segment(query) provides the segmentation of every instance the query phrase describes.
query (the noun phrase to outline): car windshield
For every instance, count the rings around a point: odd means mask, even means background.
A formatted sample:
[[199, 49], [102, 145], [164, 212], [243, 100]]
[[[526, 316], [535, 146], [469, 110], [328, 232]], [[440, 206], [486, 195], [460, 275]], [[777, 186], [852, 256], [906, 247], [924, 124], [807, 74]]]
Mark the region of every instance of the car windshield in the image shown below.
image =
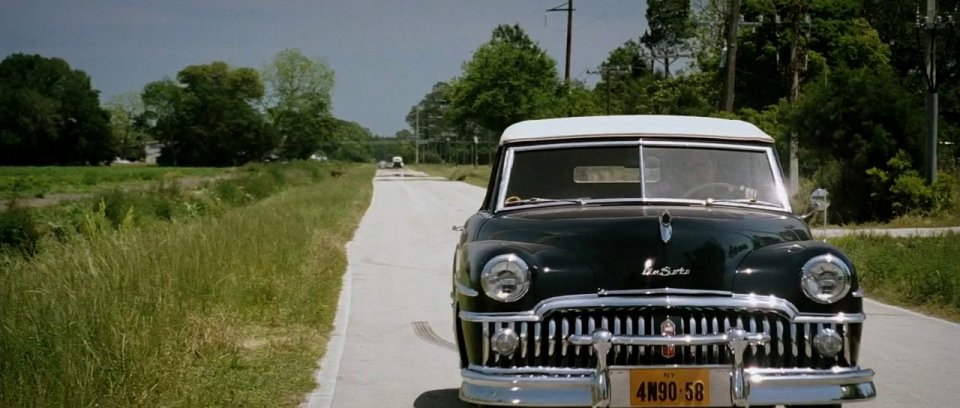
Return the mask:
[[784, 207], [779, 195], [769, 150], [745, 147], [687, 144], [667, 145], [658, 144], [649, 146], [577, 146], [542, 149], [515, 149], [503, 199], [503, 206], [545, 203], [569, 203], [603, 199], [687, 200], [722, 203], [740, 203]]

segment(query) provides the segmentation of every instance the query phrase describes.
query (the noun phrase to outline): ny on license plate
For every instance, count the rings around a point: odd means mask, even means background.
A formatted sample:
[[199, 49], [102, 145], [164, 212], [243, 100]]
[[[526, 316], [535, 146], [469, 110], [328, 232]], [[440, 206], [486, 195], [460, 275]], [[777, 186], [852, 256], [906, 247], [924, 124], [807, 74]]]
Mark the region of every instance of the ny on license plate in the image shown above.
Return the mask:
[[710, 402], [710, 373], [708, 369], [690, 369], [679, 368], [675, 369], [634, 369], [630, 371], [630, 397], [631, 405], [635, 407], [666, 406], [681, 406], [685, 407], [708, 406]]

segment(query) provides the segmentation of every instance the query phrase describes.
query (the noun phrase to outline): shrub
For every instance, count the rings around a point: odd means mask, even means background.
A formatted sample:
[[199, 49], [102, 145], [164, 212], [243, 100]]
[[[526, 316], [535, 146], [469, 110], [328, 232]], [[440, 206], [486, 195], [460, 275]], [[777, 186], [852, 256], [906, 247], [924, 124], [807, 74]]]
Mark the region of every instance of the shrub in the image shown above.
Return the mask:
[[41, 234], [38, 232], [34, 218], [31, 212], [27, 209], [10, 207], [5, 211], [0, 211], [0, 252], [18, 252], [25, 255], [32, 255], [36, 253]]

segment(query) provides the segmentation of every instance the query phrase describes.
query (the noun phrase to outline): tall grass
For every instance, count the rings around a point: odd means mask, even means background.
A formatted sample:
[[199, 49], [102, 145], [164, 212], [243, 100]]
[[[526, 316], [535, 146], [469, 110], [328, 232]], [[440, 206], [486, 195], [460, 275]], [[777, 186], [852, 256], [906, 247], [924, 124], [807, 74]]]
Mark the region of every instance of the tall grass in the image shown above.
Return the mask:
[[317, 357], [321, 355], [334, 313], [341, 275], [346, 263], [343, 248], [370, 200], [372, 166], [348, 168], [343, 176], [314, 185], [289, 189], [255, 204], [227, 211], [223, 215], [170, 223], [156, 223], [137, 229], [109, 233], [63, 242], [53, 242], [33, 258], [9, 256], [0, 260], [0, 406], [291, 406], [313, 386], [312, 372]]
[[867, 296], [927, 311], [960, 322], [960, 266], [957, 261], [957, 256], [960, 252], [960, 234], [949, 234], [936, 237], [912, 238], [896, 238], [884, 236], [859, 235], [835, 239], [830, 242], [847, 252], [857, 266], [861, 283], [866, 288]]

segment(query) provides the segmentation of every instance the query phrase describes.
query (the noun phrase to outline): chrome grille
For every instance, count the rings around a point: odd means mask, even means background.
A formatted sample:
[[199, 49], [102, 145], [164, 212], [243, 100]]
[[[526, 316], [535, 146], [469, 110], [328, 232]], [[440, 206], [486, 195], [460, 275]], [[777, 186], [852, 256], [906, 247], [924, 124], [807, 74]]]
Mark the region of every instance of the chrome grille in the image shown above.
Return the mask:
[[[601, 327], [617, 335], [637, 335], [660, 336], [662, 323], [668, 318], [675, 324], [677, 335], [694, 334], [721, 334], [732, 328], [739, 328], [752, 333], [768, 333], [772, 340], [764, 345], [748, 347], [744, 357], [745, 365], [762, 368], [783, 368], [802, 367], [821, 368], [855, 366], [856, 362], [851, 360], [850, 340], [847, 335], [855, 324], [825, 324], [793, 323], [786, 317], [775, 311], [685, 307], [660, 308], [646, 307], [629, 307], [625, 308], [600, 308], [553, 311], [537, 323], [482, 322], [485, 339], [482, 343], [484, 365], [494, 367], [545, 367], [594, 368], [597, 362], [592, 347], [574, 345], [569, 342], [569, 336], [588, 334]], [[675, 355], [671, 358], [663, 357], [662, 346], [638, 346], [616, 345], [607, 356], [609, 365], [639, 366], [672, 364], [691, 365], [732, 364], [731, 358], [725, 347], [720, 345], [698, 346], [675, 346]], [[814, 350], [812, 339], [823, 328], [835, 329], [844, 339], [844, 351], [834, 358], [825, 358]], [[490, 350], [489, 336], [502, 327], [512, 327], [521, 337], [518, 348], [511, 356], [503, 357]]]

